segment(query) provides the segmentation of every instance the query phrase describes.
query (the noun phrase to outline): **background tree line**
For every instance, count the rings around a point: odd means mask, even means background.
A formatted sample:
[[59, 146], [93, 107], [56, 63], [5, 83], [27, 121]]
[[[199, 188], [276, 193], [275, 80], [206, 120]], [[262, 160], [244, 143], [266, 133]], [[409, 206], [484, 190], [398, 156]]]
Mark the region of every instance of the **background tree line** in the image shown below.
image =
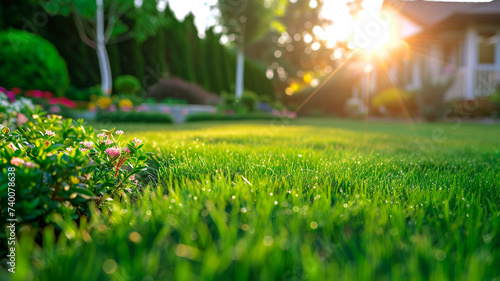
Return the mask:
[[[143, 81], [143, 88], [149, 88], [166, 74], [197, 84], [209, 91], [218, 94], [225, 92], [234, 92], [236, 65], [236, 54], [234, 50], [220, 43], [220, 35], [215, 33], [213, 28], [207, 30], [205, 38], [200, 38], [194, 23], [194, 17], [191, 13], [181, 21], [176, 18], [168, 6], [163, 14], [169, 23], [161, 27], [154, 36], [149, 36], [143, 43], [133, 37], [116, 44], [109, 44], [107, 48], [113, 79], [121, 75], [130, 74]], [[11, 28], [23, 30], [34, 33], [45, 38], [54, 44], [61, 56], [65, 59], [69, 73], [71, 85], [77, 88], [88, 88], [100, 84], [99, 67], [95, 51], [83, 43], [79, 37], [74, 21], [71, 17], [55, 16], [48, 15], [42, 6], [42, 2], [35, 0], [3, 0], [0, 9], [0, 30], [6, 30]], [[266, 96], [273, 97], [274, 88], [273, 82], [266, 77], [266, 65], [252, 59], [245, 59], [245, 88], [256, 93], [260, 96]], [[127, 25], [127, 18], [123, 20]]]

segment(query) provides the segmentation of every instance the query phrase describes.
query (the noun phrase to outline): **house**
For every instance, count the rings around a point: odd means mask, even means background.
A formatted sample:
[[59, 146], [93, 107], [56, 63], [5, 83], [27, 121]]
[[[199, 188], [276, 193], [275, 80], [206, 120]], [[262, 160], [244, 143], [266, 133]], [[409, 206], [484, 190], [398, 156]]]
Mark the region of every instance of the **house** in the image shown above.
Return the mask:
[[[390, 38], [384, 49], [376, 50], [372, 52], [370, 64], [366, 63], [366, 74], [361, 83], [353, 88], [353, 96], [360, 98], [368, 93], [372, 95], [392, 85], [408, 91], [417, 90], [430, 80], [433, 84], [454, 77], [449, 80], [451, 84], [445, 95], [445, 101], [458, 100], [469, 100], [490, 95], [496, 90], [500, 83], [500, 0], [482, 3], [429, 1], [386, 1], [379, 16], [379, 22], [388, 24], [386, 29]], [[371, 26], [374, 36], [382, 38], [387, 35], [380, 31], [377, 35], [377, 22]], [[400, 45], [391, 49], [391, 45], [395, 46]]]

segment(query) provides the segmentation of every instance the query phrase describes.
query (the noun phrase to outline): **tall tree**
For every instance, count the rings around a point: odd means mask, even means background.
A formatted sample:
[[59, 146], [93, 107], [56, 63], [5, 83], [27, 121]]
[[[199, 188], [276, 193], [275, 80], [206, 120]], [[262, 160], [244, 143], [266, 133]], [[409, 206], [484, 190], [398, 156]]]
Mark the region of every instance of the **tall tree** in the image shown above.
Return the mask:
[[233, 39], [237, 49], [237, 59], [235, 91], [236, 98], [241, 98], [244, 87], [244, 77], [245, 47], [263, 37], [269, 31], [269, 27], [277, 29], [282, 29], [283, 27], [277, 19], [282, 16], [286, 6], [287, 0], [218, 0], [217, 8], [219, 12], [219, 23], [223, 26], [228, 37]]
[[[83, 42], [92, 48], [96, 50], [99, 64], [99, 68], [101, 75], [101, 89], [103, 93], [110, 94], [112, 87], [112, 81], [111, 70], [106, 45], [112, 43], [120, 42], [134, 37], [139, 42], [143, 42], [146, 38], [155, 34], [159, 27], [168, 23], [162, 13], [158, 11], [156, 0], [144, 0], [137, 6], [138, 1], [122, 0], [96, 0], [95, 2], [90, 0], [52, 0], [45, 3], [44, 7], [49, 14], [56, 15], [70, 16], [74, 19], [80, 37]], [[125, 18], [132, 19], [132, 26], [123, 23]]]

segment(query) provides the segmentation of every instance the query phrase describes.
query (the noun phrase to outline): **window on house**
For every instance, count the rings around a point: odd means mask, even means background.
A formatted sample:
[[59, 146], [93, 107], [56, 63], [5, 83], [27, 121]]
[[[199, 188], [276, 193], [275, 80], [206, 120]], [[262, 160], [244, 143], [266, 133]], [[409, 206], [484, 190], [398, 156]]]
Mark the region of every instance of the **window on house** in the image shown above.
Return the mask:
[[495, 55], [497, 40], [497, 36], [493, 33], [480, 33], [478, 39], [478, 63], [481, 64], [494, 64], [496, 59]]

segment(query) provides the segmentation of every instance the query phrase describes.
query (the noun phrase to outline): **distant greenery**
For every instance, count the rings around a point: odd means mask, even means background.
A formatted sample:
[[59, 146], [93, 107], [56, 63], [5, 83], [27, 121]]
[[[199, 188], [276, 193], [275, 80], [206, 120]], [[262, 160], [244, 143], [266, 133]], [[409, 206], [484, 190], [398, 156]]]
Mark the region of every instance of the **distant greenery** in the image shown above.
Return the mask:
[[[293, 121], [292, 125], [267, 121], [228, 124], [208, 123], [188, 124], [174, 128], [144, 124], [123, 124], [123, 130], [144, 139], [144, 150], [155, 152], [161, 163], [153, 174], [154, 183], [134, 205], [125, 198], [113, 202], [110, 210], [94, 213], [90, 221], [56, 221], [64, 233], [56, 239], [52, 228], [47, 228], [41, 240], [35, 242], [28, 226], [19, 230], [16, 274], [8, 276], [15, 280], [121, 280], [124, 276], [141, 280], [432, 280], [496, 280], [500, 274], [500, 169], [499, 129], [495, 125], [439, 124], [395, 124], [306, 119]], [[444, 133], [436, 139], [436, 129]]]
[[276, 119], [276, 117], [268, 113], [233, 113], [234, 114], [229, 114], [225, 113], [225, 114], [220, 113], [216, 114], [210, 113], [196, 113], [186, 116], [186, 122], [209, 121], [226, 121], [249, 120], [269, 120]]
[[123, 75], [116, 78], [114, 83], [117, 93], [122, 94], [134, 95], [138, 93], [141, 89], [141, 84], [139, 80], [135, 77], [131, 75]]
[[494, 105], [496, 109], [496, 110], [500, 111], [500, 89], [496, 91], [495, 92], [490, 98], [491, 101]]
[[415, 97], [413, 94], [397, 88], [390, 88], [384, 90], [373, 97], [372, 102], [372, 106], [377, 110], [384, 109], [388, 114], [394, 115], [408, 113], [415, 110]]
[[96, 121], [107, 122], [112, 122], [110, 123], [119, 122], [128, 122], [151, 123], [167, 123], [165, 124], [175, 123], [171, 115], [166, 113], [158, 112], [139, 112], [131, 111], [127, 112], [119, 111], [113, 112], [99, 112], [96, 117]]
[[50, 42], [34, 34], [23, 31], [11, 30], [0, 32], [0, 86], [4, 87], [8, 89], [16, 87], [26, 90], [35, 90], [50, 91], [59, 96], [63, 95], [69, 85], [69, 77], [65, 62], [56, 49]]
[[252, 112], [254, 111], [256, 106], [259, 101], [259, 99], [258, 95], [254, 92], [247, 90], [245, 90], [241, 98], [241, 103], [246, 106], [249, 111]]

